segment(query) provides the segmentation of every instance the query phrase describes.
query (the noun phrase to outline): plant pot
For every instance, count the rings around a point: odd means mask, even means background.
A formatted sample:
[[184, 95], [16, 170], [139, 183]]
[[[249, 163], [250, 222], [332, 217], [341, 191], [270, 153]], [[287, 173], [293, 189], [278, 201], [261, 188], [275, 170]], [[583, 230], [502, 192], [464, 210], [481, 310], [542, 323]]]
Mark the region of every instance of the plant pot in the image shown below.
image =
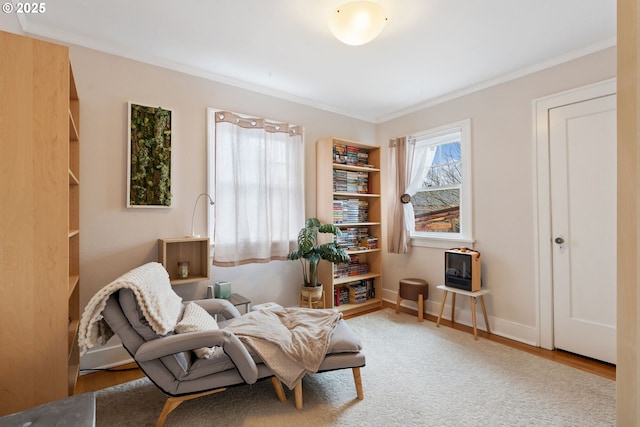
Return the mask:
[[313, 302], [319, 301], [322, 297], [322, 293], [323, 287], [321, 286], [314, 287], [310, 287], [302, 286], [300, 292], [302, 301], [307, 301], [311, 300]]

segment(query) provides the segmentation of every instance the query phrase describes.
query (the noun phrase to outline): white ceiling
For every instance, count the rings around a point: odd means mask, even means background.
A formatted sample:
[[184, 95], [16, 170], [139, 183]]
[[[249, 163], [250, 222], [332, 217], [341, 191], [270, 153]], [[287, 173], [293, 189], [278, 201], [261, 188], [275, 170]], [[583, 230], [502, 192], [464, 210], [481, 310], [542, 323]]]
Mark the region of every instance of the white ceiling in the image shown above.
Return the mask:
[[28, 33], [136, 59], [377, 123], [444, 99], [559, 63], [614, 45], [616, 33], [616, 2], [612, 0], [377, 0], [386, 10], [389, 22], [377, 40], [363, 46], [346, 46], [332, 37], [327, 26], [329, 13], [347, 0], [56, 0], [46, 3], [46, 13], [18, 16], [22, 28]]

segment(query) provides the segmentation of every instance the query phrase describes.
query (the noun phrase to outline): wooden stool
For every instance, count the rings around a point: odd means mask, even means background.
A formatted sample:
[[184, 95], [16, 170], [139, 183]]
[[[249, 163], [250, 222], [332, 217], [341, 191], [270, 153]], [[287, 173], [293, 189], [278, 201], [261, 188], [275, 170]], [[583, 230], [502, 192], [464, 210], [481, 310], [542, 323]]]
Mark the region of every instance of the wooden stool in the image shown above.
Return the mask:
[[422, 279], [412, 278], [407, 278], [399, 280], [399, 288], [397, 297], [396, 314], [399, 312], [400, 303], [402, 299], [412, 300], [418, 302], [418, 316], [419, 322], [423, 322], [424, 308], [424, 300], [428, 298], [428, 282]]

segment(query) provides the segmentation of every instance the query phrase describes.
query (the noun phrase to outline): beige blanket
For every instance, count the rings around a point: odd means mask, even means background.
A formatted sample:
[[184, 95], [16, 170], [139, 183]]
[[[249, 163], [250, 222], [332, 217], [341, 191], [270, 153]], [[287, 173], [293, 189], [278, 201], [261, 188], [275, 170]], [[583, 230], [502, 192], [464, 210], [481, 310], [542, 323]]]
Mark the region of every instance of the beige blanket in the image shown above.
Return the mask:
[[105, 344], [113, 333], [101, 314], [110, 295], [121, 289], [131, 289], [136, 297], [139, 306], [143, 314], [154, 331], [160, 335], [164, 335], [174, 329], [179, 317], [182, 305], [182, 300], [172, 289], [168, 273], [162, 265], [156, 262], [150, 262], [126, 273], [101, 289], [93, 296], [85, 308], [80, 320], [78, 341], [81, 356], [97, 344]]
[[263, 361], [289, 389], [293, 389], [298, 381], [307, 374], [316, 373], [327, 352], [330, 337], [338, 322], [342, 317], [342, 313], [334, 310], [324, 310], [301, 308], [284, 308], [286, 309], [271, 311], [263, 310], [251, 312], [233, 321], [225, 330], [232, 332], [245, 344], [253, 348]]

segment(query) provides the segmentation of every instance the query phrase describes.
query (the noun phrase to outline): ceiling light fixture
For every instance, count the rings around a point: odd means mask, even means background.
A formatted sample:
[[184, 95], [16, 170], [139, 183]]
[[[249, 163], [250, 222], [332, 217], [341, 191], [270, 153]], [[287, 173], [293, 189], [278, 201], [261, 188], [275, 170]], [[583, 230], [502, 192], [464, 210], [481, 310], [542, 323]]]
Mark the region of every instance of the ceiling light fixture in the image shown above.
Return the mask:
[[329, 27], [334, 36], [343, 43], [356, 46], [366, 44], [378, 36], [386, 24], [387, 20], [384, 10], [380, 5], [371, 1], [352, 1], [341, 6], [331, 14], [329, 21]]

